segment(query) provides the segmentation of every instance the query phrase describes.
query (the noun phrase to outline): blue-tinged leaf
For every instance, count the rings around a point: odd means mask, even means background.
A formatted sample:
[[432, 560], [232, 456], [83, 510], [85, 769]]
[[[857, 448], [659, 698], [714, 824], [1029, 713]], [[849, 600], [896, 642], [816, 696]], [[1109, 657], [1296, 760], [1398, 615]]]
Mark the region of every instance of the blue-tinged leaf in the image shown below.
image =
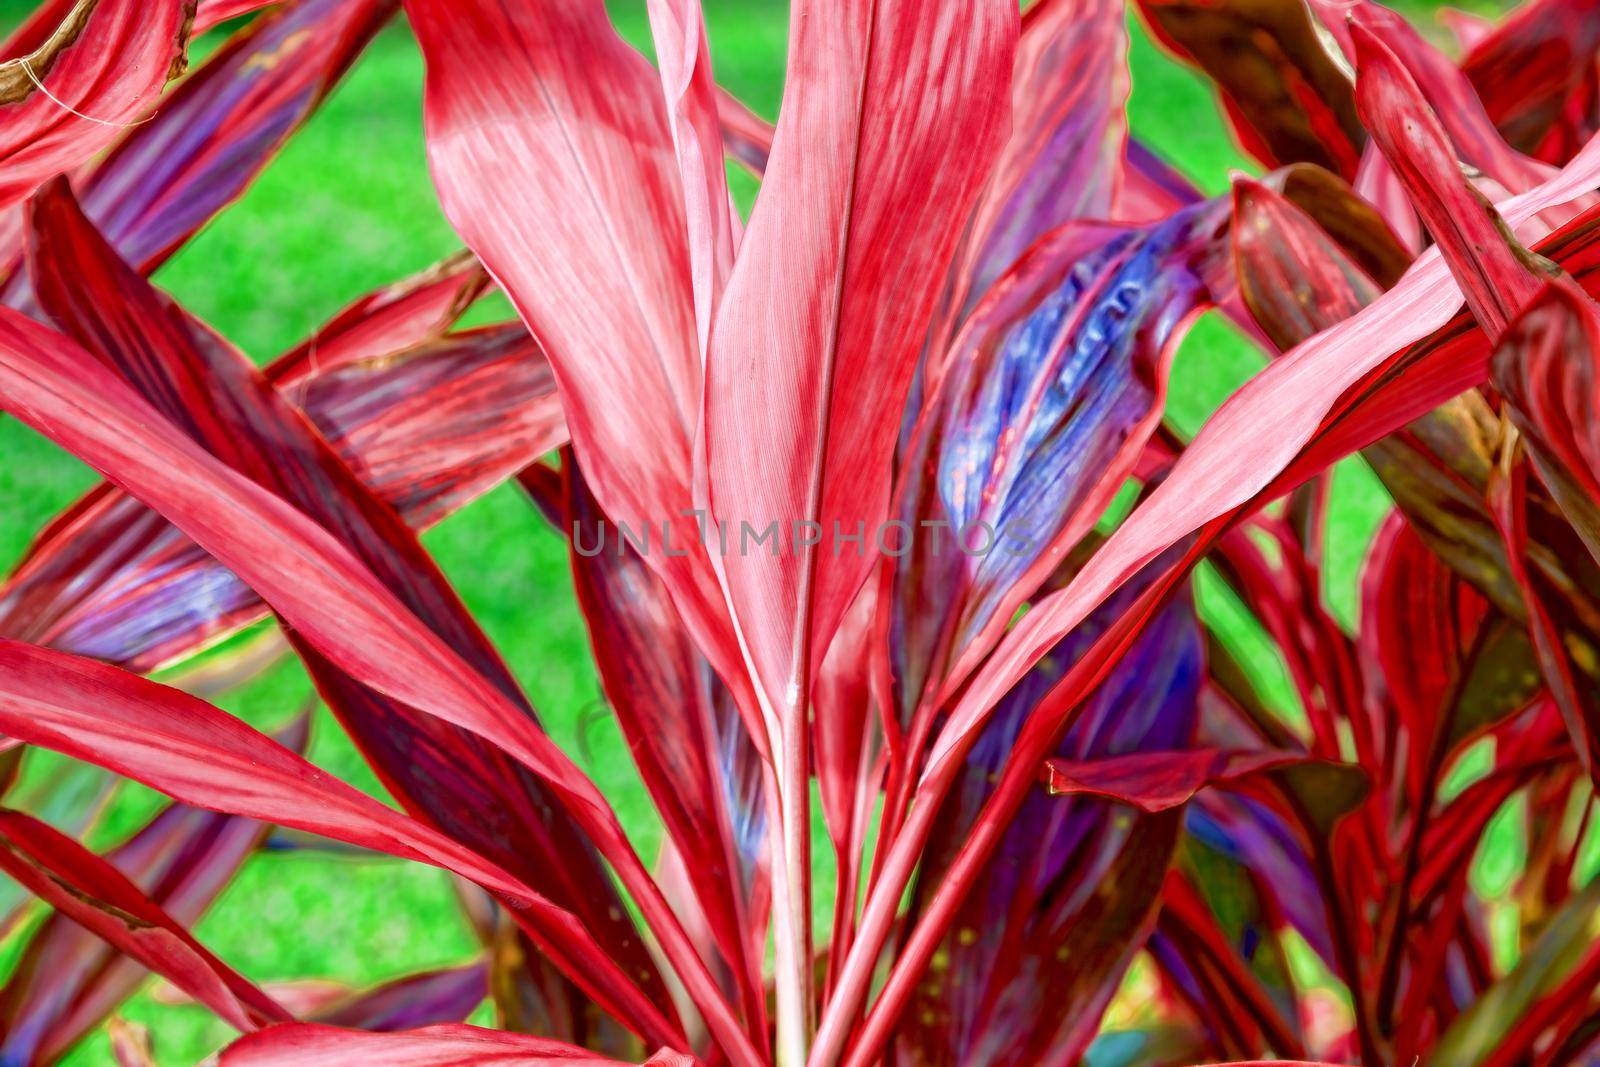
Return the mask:
[[1203, 199], [1201, 192], [1188, 178], [1142, 143], [1130, 137], [1127, 144], [1125, 163], [1115, 214], [1116, 218], [1130, 222], [1143, 222], [1161, 219]]
[[952, 295], [940, 339], [948, 341], [991, 286], [1043, 235], [1074, 219], [1110, 218], [1115, 204], [1124, 144], [1127, 138], [1126, 105], [1129, 88], [1126, 19], [1123, 0], [1042, 0], [1026, 12], [1013, 83], [1013, 132], [973, 213], [969, 234], [957, 256]]
[[1231, 291], [1231, 273], [1226, 267], [1229, 207], [1209, 200], [1142, 230], [1069, 223], [1042, 241], [993, 289], [968, 322], [913, 438], [899, 516], [910, 533], [897, 564], [893, 642], [903, 717], [952, 687], [995, 642], [1013, 615], [1091, 525], [1131, 472], [1163, 409], [1169, 359], [1188, 321]]
[[[986, 869], [965, 900], [896, 1028], [895, 1062], [905, 1064], [962, 1064], [1070, 1062], [1086, 1048], [1124, 971], [1154, 923], [1163, 881], [1179, 837], [1180, 818], [1172, 812], [1146, 816], [1089, 798], [1051, 798], [1042, 787], [1025, 802]], [[1074, 759], [1186, 747], [1195, 730], [1204, 655], [1199, 630], [1187, 597], [1178, 597], [1162, 610], [1114, 674], [1106, 680], [1057, 749], [1058, 755]], [[1122, 595], [1059, 646], [1002, 701], [941, 810], [912, 903], [909, 927], [938, 889], [991, 793], [1024, 721], [1040, 699], [1129, 598]]]
[[1330, 966], [1334, 961], [1333, 948], [1316, 874], [1298, 833], [1281, 814], [1255, 798], [1215, 792], [1201, 797], [1187, 811], [1186, 828], [1200, 849], [1215, 856], [1214, 861], [1239, 865], [1250, 871], [1272, 914], [1294, 927]]

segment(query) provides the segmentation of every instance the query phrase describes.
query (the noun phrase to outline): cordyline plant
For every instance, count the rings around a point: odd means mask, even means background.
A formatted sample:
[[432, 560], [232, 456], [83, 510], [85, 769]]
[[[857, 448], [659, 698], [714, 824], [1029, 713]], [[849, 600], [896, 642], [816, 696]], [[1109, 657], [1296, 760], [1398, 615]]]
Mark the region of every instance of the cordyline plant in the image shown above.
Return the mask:
[[[1139, 0], [1156, 39], [1213, 78], [1232, 130], [1263, 171], [1208, 199], [1128, 135], [1125, 6], [1105, 0], [794, 0], [785, 97], [774, 129], [716, 87], [697, 0], [649, 0], [655, 67], [616, 37], [600, 0], [404, 0], [425, 58], [428, 149], [443, 208], [470, 251], [355, 303], [299, 346], [261, 368], [145, 279], [252, 180], [402, 4], [396, 1], [49, 0], [3, 47], [0, 150], [0, 404], [106, 478], [47, 527], [0, 592], [0, 782], [10, 793], [31, 747], [49, 748], [172, 797], [152, 823], [103, 856], [79, 843], [89, 812], [39, 799], [0, 810], [0, 870], [55, 911], [29, 927], [0, 1000], [0, 1064], [54, 1063], [153, 973], [242, 1032], [222, 1064], [694, 1063], [721, 1064], [1173, 1064], [1280, 1057], [1374, 1064], [1600, 1063], [1600, 882], [1580, 883], [1600, 764], [1600, 419], [1600, 2], [1532, 0], [1496, 25], [1455, 15], [1456, 59], [1368, 0]], [[275, 827], [452, 871], [483, 949], [480, 961], [330, 998], [261, 987], [224, 964], [186, 930]], [[417, 532], [512, 478], [564, 534], [602, 685], [666, 831], [661, 856], [644, 862], [599, 788], [545, 735], [530, 701], [416, 537]], [[305, 720], [270, 738], [206, 702], [288, 645], [397, 806], [368, 797], [305, 761]], [[1164, 419], [1171, 358], [1190, 322], [1216, 308], [1271, 358], [1190, 440]], [[1359, 451], [1397, 504], [1365, 555], [1354, 636], [1326, 609], [1322, 565], [1331, 463]], [[1190, 579], [1202, 563], [1283, 659], [1298, 707], [1259, 696], [1238, 643], [1196, 617]], [[1492, 817], [1520, 811], [1527, 848], [1512, 906], [1482, 897], [1468, 874]], [[813, 923], [814, 804], [838, 870], [834, 909]], [[173, 89], [192, 33], [267, 5]], [[277, 625], [161, 685], [146, 678], [269, 616]], [[462, 312], [496, 285], [520, 321], [457, 329]], [[725, 156], [761, 176], [748, 221], [730, 206]], [[113, 1018], [111, 1043], [124, 1064], [151, 1063], [147, 1034]], [[500, 1030], [462, 1023], [490, 997]]]

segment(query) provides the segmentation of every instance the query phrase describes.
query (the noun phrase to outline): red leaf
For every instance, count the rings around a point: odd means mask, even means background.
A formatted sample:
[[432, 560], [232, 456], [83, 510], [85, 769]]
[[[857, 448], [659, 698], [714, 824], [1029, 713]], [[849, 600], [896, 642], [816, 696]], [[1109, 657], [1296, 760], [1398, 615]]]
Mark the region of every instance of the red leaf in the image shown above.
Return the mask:
[[[64, 835], [25, 814], [0, 810], [0, 868], [36, 895], [151, 970], [162, 975], [217, 1013], [228, 1024], [246, 1033], [266, 1023], [288, 1020], [285, 1010], [210, 953], [113, 866]], [[28, 737], [24, 731], [7, 730], [15, 735]], [[0, 697], [8, 705], [10, 691]]]
[[[1499, 424], [1486, 402], [1471, 392], [1423, 415], [1404, 429], [1367, 446], [1362, 452], [1432, 553], [1481, 590], [1509, 618], [1520, 622], [1526, 615], [1521, 592], [1512, 577], [1505, 547], [1484, 498]], [[1283, 347], [1290, 347], [1368, 304], [1380, 290], [1310, 219], [1259, 185], [1243, 182], [1236, 185], [1235, 253], [1245, 300], [1257, 322]], [[1531, 541], [1539, 546], [1533, 564], [1552, 590], [1578, 601], [1600, 585], [1593, 561], [1558, 511], [1542, 494], [1529, 512]], [[1412, 599], [1404, 595], [1366, 597], [1367, 604], [1406, 607]], [[1317, 279], [1314, 291], [1306, 286], [1307, 279]]]
[[[297, 506], [339, 538], [414, 615], [533, 725], [532, 712], [503, 662], [398, 512], [367, 490], [305, 419], [247, 360], [196, 323], [113, 256], [58, 183], [36, 198], [32, 212], [36, 246], [30, 259], [42, 305], [103, 362], [117, 370], [176, 425], [238, 473]], [[502, 752], [463, 731], [443, 730], [427, 717], [346, 676], [293, 631], [290, 635], [320, 690], [384, 779], [409, 807], [486, 853], [584, 920], [653, 997], [665, 995], [646, 952], [613, 893], [607, 874], [572, 822], [554, 815], [555, 798], [541, 785], [523, 778]], [[494, 796], [494, 809], [519, 812], [524, 825], [503, 826], [453, 807], [439, 767], [423, 756], [436, 746], [461, 765], [454, 773], [481, 777]], [[575, 782], [583, 778], [569, 762], [565, 770]], [[540, 734], [545, 750], [559, 751]]]
[[[221, 1067], [342, 1067], [355, 1062], [383, 1063], [386, 1067], [477, 1067], [484, 1064], [505, 1067], [623, 1067], [618, 1061], [599, 1057], [585, 1050], [546, 1039], [464, 1025], [439, 1025], [393, 1034], [377, 1034], [312, 1024], [292, 1024], [270, 1028], [232, 1045], [221, 1054]], [[651, 1058], [644, 1067], [693, 1067], [694, 1058], [664, 1051]]]
[[1595, 557], [1600, 560], [1600, 429], [1595, 416], [1600, 398], [1600, 311], [1592, 299], [1568, 282], [1547, 287], [1537, 304], [1527, 310], [1515, 329], [1504, 338], [1491, 361], [1494, 383], [1506, 400], [1511, 418], [1525, 439], [1540, 477]]
[[[1014, 1051], [1016, 1063], [1070, 1062], [1086, 1048], [1129, 963], [1155, 922], [1164, 874], [1177, 846], [1182, 820], [1172, 813], [1137, 819], [1098, 803], [1057, 800], [1035, 786], [1014, 819], [1004, 825], [982, 822], [979, 815], [1034, 704], [1120, 608], [1119, 602], [1059, 646], [1005, 701], [964, 765], [922, 858], [920, 881], [910, 897], [899, 959], [865, 1026], [857, 1028], [852, 1063], [872, 1062], [876, 1045], [892, 1034], [898, 1058], [923, 1058], [935, 1063], [995, 1063]], [[1190, 604], [1178, 597], [1162, 614], [1117, 672], [1087, 705], [1081, 722], [1055, 745], [1054, 754], [1081, 760], [1115, 757], [1138, 750], [1187, 744], [1194, 731], [1204, 662], [1199, 629]], [[967, 900], [951, 905], [942, 889], [968, 839], [998, 833], [1002, 843]], [[906, 964], [933, 968], [922, 982]]]
[[[1496, 385], [1504, 387], [1508, 408], [1519, 429], [1527, 429], [1530, 452], [1544, 483], [1593, 554], [1600, 550], [1600, 499], [1597, 495], [1592, 432], [1596, 358], [1600, 358], [1600, 308], [1568, 279], [1549, 285], [1507, 331], [1493, 358]], [[1507, 546], [1512, 573], [1522, 591], [1545, 679], [1566, 721], [1579, 761], [1592, 778], [1600, 782], [1600, 711], [1589, 679], [1578, 674], [1549, 600], [1530, 572], [1528, 554], [1526, 470], [1507, 455], [1491, 483], [1490, 500]]]
[[[147, 275], [244, 190], [318, 106], [398, 6], [398, 0], [298, 0], [232, 37], [166, 97], [153, 115], [129, 129], [107, 155], [74, 179], [84, 210], [122, 257]], [[19, 269], [3, 287], [7, 305], [33, 311], [28, 275]]]
[[1437, 113], [1461, 157], [1514, 194], [1526, 191], [1547, 177], [1550, 169], [1519, 154], [1508, 146], [1493, 125], [1465, 75], [1401, 16], [1372, 0], [1311, 0], [1312, 10], [1358, 68], [1362, 65], [1351, 37], [1358, 29], [1377, 36], [1400, 59], [1430, 105]]
[[199, 0], [194, 18], [194, 33], [199, 34], [225, 21], [272, 6], [278, 0]]
[[1233, 188], [1233, 252], [1240, 283], [1240, 294], [1256, 322], [1280, 349], [1287, 350], [1331, 325], [1352, 316], [1377, 297], [1383, 288], [1363, 270], [1319, 227], [1296, 206], [1270, 188], [1252, 179], [1236, 179]]
[[836, 554], [797, 543], [796, 524], [817, 522], [824, 538], [862, 526], [871, 540], [887, 506], [890, 462], [904, 397], [947, 259], [1002, 134], [1007, 105], [1001, 94], [1017, 31], [1015, 8], [988, 0], [966, 0], [925, 19], [878, 3], [797, 5], [786, 95], [795, 105], [782, 111], [768, 171], [718, 317], [708, 368], [705, 417], [709, 511], [735, 537], [777, 524], [777, 553], [736, 551], [716, 560], [766, 705], [786, 719], [806, 703], [810, 677], [876, 553], [871, 546]]
[[42, 7], [4, 46], [5, 61], [0, 64], [0, 210], [15, 204], [52, 176], [85, 163], [153, 105], [169, 79], [181, 73], [185, 67], [190, 13], [186, 0], [57, 0]]
[[301, 513], [219, 463], [75, 345], [5, 309], [0, 309], [0, 394], [9, 409], [156, 508], [253, 587], [312, 646], [368, 688], [491, 740], [550, 784], [614, 867], [651, 922], [720, 1040], [736, 1047], [745, 1040], [605, 801], [594, 786], [506, 695], [429, 630], [344, 547]]
[[[73, 1046], [131, 994], [148, 975], [142, 965], [119, 956], [115, 948], [59, 914], [47, 920], [31, 937], [0, 997], [0, 1054], [23, 1062], [51, 1061]], [[252, 820], [173, 805], [122, 846], [107, 854], [106, 859], [139, 887], [178, 924], [192, 926], [265, 838], [268, 828]], [[287, 745], [302, 751], [308, 736], [309, 720], [302, 716], [288, 729]]]
[[343, 309], [307, 339], [272, 362], [264, 372], [280, 386], [288, 386], [345, 364], [400, 353], [410, 348], [441, 339], [464, 311], [483, 294], [490, 282], [486, 271], [471, 252], [461, 251], [420, 273], [378, 289]]
[[386, 1032], [463, 1021], [489, 994], [487, 965], [480, 960], [463, 966], [410, 975], [345, 997], [315, 1011], [315, 1021], [328, 1025]]
[[760, 924], [751, 895], [752, 865], [759, 861], [764, 839], [745, 840], [735, 828], [748, 825], [752, 812], [740, 810], [739, 769], [759, 765], [728, 691], [686, 634], [663, 584], [614, 529], [610, 532], [576, 462], [568, 463], [566, 509], [573, 548], [571, 562], [578, 600], [590, 631], [591, 645], [604, 690], [655, 806], [684, 861], [684, 867], [754, 1029], [766, 1011], [760, 963], [766, 944], [754, 945], [749, 931]]
[[912, 534], [894, 562], [894, 663], [901, 716], [908, 718], [910, 759], [918, 758], [932, 714], [994, 647], [1019, 610], [1087, 532], [1133, 470], [1161, 419], [1172, 356], [1190, 321], [1233, 291], [1233, 274], [1226, 266], [1228, 204], [1214, 199], [1143, 229], [1128, 231], [1088, 222], [1065, 225], [1038, 241], [977, 306], [948, 354], [945, 376], [933, 387], [904, 456], [897, 517]]
[[1460, 66], [1484, 104], [1489, 117], [1513, 146], [1559, 165], [1596, 131], [1593, 90], [1597, 74], [1595, 53], [1600, 52], [1600, 8], [1591, 0], [1534, 0], [1517, 6], [1499, 24], [1482, 28], [1471, 42], [1464, 42], [1465, 55]]
[[1295, 752], [1198, 749], [1172, 752], [1140, 752], [1085, 761], [1053, 759], [1046, 763], [1045, 781], [1052, 795], [1065, 795], [1086, 793], [1119, 801], [1148, 813], [1161, 812], [1187, 803], [1201, 789], [1226, 785], [1260, 775], [1313, 764], [1339, 769], [1349, 765], [1314, 760]]
[[229, 715], [201, 701], [111, 667], [11, 641], [0, 641], [0, 731], [103, 767], [151, 786], [186, 803], [298, 829], [459, 873], [498, 895], [531, 936], [617, 1017], [635, 1020], [641, 1029], [667, 1035], [674, 1030], [570, 912], [556, 906], [472, 850], [354, 790]]
[[1215, 80], [1227, 106], [1228, 117], [1245, 150], [1270, 168], [1299, 161], [1316, 163], [1353, 180], [1366, 136], [1355, 114], [1349, 81], [1318, 36], [1314, 22], [1301, 4], [1260, 3], [1253, 0], [1141, 0], [1140, 8], [1158, 39], [1181, 57], [1196, 64]]
[[[282, 386], [302, 401], [306, 414], [363, 481], [401, 512], [413, 528], [426, 529], [566, 439], [549, 369], [531, 338], [517, 325], [459, 333], [400, 355], [353, 363]], [[190, 653], [199, 645], [268, 613], [255, 593], [156, 514], [110, 485], [101, 485], [50, 525], [0, 592], [0, 633], [148, 671]]]
[[972, 212], [972, 218], [957, 251], [930, 338], [928, 375], [937, 379], [947, 346], [975, 305], [1039, 238], [1072, 220], [1116, 218], [1128, 132], [1125, 112], [1129, 89], [1126, 18], [1123, 0], [1050, 0], [1032, 5], [1025, 14], [1012, 77], [1012, 129]]

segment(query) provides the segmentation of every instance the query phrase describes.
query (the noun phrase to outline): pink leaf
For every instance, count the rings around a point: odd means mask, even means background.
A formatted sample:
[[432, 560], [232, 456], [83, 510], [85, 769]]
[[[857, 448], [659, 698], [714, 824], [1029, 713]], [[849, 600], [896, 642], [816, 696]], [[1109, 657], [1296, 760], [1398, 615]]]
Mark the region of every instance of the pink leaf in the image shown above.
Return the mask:
[[194, 18], [194, 33], [198, 34], [223, 22], [272, 6], [278, 0], [199, 0]]
[[723, 160], [723, 136], [718, 119], [719, 102], [711, 71], [707, 40], [699, 0], [650, 0], [648, 6], [662, 87], [682, 187], [699, 353], [707, 352], [712, 319], [732, 265], [734, 246], [733, 219]]
[[[888, 501], [890, 462], [907, 387], [959, 226], [1001, 141], [1007, 109], [1004, 88], [1017, 30], [1015, 7], [986, 0], [942, 6], [935, 17], [878, 3], [807, 0], [794, 8], [788, 85], [767, 174], [716, 322], [706, 384], [707, 498], [710, 512], [736, 544], [719, 563], [747, 654], [767, 707], [788, 718], [808, 702], [809, 678], [877, 552], [875, 542]], [[829, 538], [854, 533], [859, 523], [865, 543], [833, 552]], [[776, 531], [775, 551], [739, 547], [770, 528]], [[819, 543], [805, 546], [803, 530], [820, 530]]]
[[554, 367], [575, 449], [598, 502], [615, 522], [663, 538], [643, 555], [665, 582], [697, 643], [725, 679], [743, 674], [721, 596], [691, 517], [693, 445], [700, 418], [702, 376], [683, 190], [658, 76], [612, 29], [603, 5], [577, 0], [511, 6], [480, 0], [408, 0], [406, 6], [428, 65], [425, 106], [430, 164], [446, 215], [508, 293]]

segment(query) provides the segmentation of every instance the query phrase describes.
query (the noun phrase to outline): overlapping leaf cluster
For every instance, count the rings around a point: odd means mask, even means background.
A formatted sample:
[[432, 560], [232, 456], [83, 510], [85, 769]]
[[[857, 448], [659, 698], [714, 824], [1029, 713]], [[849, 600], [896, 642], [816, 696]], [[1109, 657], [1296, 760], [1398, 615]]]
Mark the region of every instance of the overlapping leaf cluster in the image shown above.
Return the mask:
[[[698, 0], [649, 0], [654, 66], [617, 37], [599, 0], [48, 1], [5, 45], [0, 71], [0, 404], [106, 478], [44, 529], [0, 591], [0, 869], [51, 915], [8, 924], [19, 958], [0, 993], [0, 1063], [49, 1064], [105, 1021], [122, 1063], [153, 1063], [148, 1036], [113, 1014], [152, 972], [241, 1032], [223, 1064], [636, 1062], [734, 1064], [1171, 1064], [1276, 1058], [1374, 1064], [1583, 1064], [1600, 1056], [1600, 887], [1593, 870], [1600, 717], [1600, 4], [1531, 0], [1495, 24], [1455, 14], [1449, 51], [1370, 0], [1138, 0], [1138, 16], [1172, 53], [1210, 75], [1238, 141], [1262, 166], [1210, 199], [1128, 134], [1127, 14], [1122, 0], [794, 1], [785, 101], [773, 128], [716, 86]], [[262, 369], [146, 279], [244, 189], [402, 6], [425, 56], [429, 162], [463, 253], [366, 297]], [[211, 954], [187, 929], [272, 833], [295, 832], [452, 871], [483, 952], [478, 961], [359, 992], [265, 989]], [[542, 729], [534, 704], [419, 541], [418, 533], [508, 479], [572, 542], [571, 569], [604, 691], [667, 833], [660, 856], [640, 857], [607, 798]], [[304, 720], [269, 738], [206, 700], [291, 653], [397, 804], [385, 805], [306, 762]], [[1189, 326], [1206, 311], [1226, 316], [1269, 361], [1190, 440], [1166, 416], [1171, 362]], [[1396, 503], [1362, 563], [1357, 627], [1332, 617], [1324, 569], [1334, 462], [1359, 452]], [[138, 834], [102, 855], [80, 843], [93, 807], [14, 787], [36, 747], [72, 756], [101, 795], [121, 775], [173, 798]], [[1492, 821], [1516, 817], [1528, 850], [1509, 899], [1486, 897], [1471, 871]], [[192, 34], [264, 9], [181, 81]], [[815, 913], [814, 802], [833, 852], [832, 911]], [[1248, 625], [1200, 618], [1191, 585], [1203, 571]], [[520, 319], [458, 329], [463, 312], [498, 286]], [[747, 219], [731, 205], [725, 159], [761, 179]], [[1264, 697], [1252, 659], [1283, 663], [1291, 698]], [[208, 655], [216, 641], [269, 618], [257, 639]], [[145, 676], [194, 659], [176, 688]], [[499, 1029], [464, 1024], [488, 1000]]]

